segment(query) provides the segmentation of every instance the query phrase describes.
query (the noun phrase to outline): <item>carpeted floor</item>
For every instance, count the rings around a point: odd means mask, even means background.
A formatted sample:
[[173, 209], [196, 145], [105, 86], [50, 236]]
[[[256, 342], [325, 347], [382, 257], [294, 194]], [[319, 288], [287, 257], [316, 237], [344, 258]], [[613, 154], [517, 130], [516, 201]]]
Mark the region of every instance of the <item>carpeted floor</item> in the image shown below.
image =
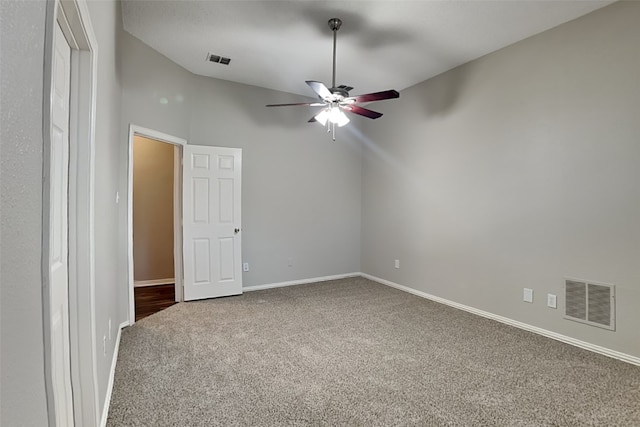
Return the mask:
[[630, 365], [383, 286], [362, 278], [357, 278], [246, 293], [242, 296], [178, 304], [142, 320], [123, 331], [107, 426], [200, 426], [347, 425], [351, 426], [398, 425], [446, 426], [640, 426], [640, 367]]

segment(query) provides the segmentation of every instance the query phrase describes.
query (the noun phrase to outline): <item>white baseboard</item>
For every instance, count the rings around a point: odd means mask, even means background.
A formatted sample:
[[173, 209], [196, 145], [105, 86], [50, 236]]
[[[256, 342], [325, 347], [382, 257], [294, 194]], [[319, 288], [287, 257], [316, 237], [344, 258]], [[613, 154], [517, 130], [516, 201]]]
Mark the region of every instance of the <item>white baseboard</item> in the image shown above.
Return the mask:
[[559, 341], [587, 350], [613, 358], [632, 364], [640, 366], [640, 357], [630, 355], [570, 337], [521, 322], [478, 309], [429, 294], [424, 292], [364, 273], [361, 273], [361, 276], [376, 282], [413, 294], [417, 296], [450, 306], [459, 309], [512, 326], [531, 332]]
[[106, 427], [111, 398], [113, 389], [116, 365], [119, 349], [121, 334], [123, 328], [129, 326], [129, 322], [125, 321], [119, 325], [119, 327], [115, 343], [114, 351], [108, 381], [106, 394], [104, 403], [102, 413], [100, 424], [101, 427]]
[[243, 291], [246, 292], [262, 290], [274, 288], [290, 286], [313, 283], [348, 278], [361, 276], [362, 274], [358, 272], [328, 276], [312, 278], [283, 282], [243, 287]]
[[141, 287], [154, 286], [170, 284], [175, 284], [175, 278], [168, 278], [164, 279], [157, 279], [138, 281], [134, 281], [134, 287]]

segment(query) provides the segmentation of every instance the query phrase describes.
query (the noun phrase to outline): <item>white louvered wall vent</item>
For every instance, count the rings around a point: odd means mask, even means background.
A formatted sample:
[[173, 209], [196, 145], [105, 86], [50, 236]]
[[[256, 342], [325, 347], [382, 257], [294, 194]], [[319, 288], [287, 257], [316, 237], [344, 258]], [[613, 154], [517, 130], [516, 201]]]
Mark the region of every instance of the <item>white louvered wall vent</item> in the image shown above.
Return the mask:
[[573, 279], [565, 279], [565, 318], [587, 324], [611, 330], [615, 330], [615, 286], [608, 284], [599, 284]]

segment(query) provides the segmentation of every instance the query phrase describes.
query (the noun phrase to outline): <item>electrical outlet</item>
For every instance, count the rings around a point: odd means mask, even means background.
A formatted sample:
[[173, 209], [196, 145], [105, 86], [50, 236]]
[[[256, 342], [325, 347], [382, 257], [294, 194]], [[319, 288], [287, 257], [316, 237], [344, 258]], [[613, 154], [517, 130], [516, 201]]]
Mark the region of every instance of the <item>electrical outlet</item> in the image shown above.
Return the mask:
[[119, 192], [116, 192], [115, 201], [116, 204], [120, 203], [119, 202]]
[[249, 270], [249, 264], [250, 263], [247, 262], [243, 263], [243, 270], [244, 272], [248, 272]]
[[107, 340], [106, 334], [104, 337], [103, 335], [103, 353], [105, 357], [107, 353], [107, 348], [106, 344]]
[[400, 262], [397, 258], [395, 261], [395, 265], [394, 263], [396, 269], [399, 269], [400, 267]]
[[292, 267], [293, 265], [293, 260], [290, 256], [290, 258], [288, 258], [288, 267]]
[[109, 318], [108, 325], [108, 333], [109, 341], [111, 341], [112, 337], [112, 322], [111, 318]]
[[547, 297], [547, 306], [551, 308], [557, 308], [557, 296], [553, 294], [548, 294]]
[[533, 303], [533, 290], [528, 288], [524, 288], [523, 300], [524, 302]]

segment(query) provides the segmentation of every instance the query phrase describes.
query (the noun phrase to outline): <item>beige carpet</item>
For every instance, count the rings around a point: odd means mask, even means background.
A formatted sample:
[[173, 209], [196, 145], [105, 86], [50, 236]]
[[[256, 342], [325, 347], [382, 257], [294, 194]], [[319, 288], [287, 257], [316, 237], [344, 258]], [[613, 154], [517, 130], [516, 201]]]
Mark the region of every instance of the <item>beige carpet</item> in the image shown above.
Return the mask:
[[247, 293], [242, 296], [178, 304], [123, 331], [108, 422], [107, 426], [200, 426], [347, 425], [351, 426], [398, 425], [448, 426], [640, 426], [640, 368], [457, 310], [360, 278], [355, 278]]

